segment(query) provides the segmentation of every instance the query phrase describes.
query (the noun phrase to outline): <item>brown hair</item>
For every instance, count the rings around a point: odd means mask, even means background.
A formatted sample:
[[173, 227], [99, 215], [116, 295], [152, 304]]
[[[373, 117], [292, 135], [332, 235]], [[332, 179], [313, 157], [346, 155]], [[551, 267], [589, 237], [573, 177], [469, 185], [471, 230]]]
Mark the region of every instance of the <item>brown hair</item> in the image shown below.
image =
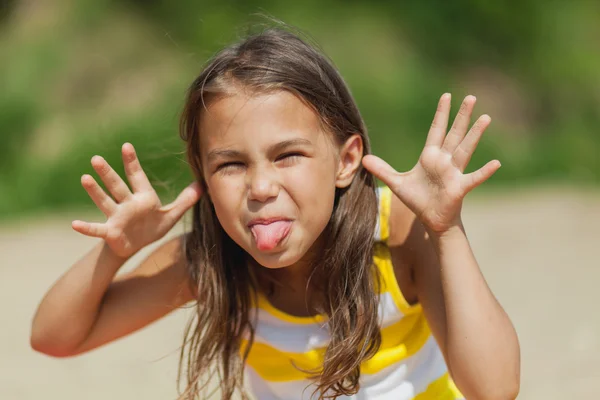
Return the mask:
[[[377, 275], [374, 271], [372, 253], [377, 211], [374, 178], [361, 166], [348, 188], [337, 189], [333, 213], [324, 233], [324, 247], [314, 265], [313, 280], [326, 290], [319, 294], [322, 301], [318, 310], [327, 314], [330, 337], [321, 371], [312, 371], [320, 399], [354, 394], [359, 390], [360, 363], [376, 353], [381, 341], [378, 320]], [[323, 126], [340, 146], [351, 134], [360, 134], [364, 144], [364, 155], [371, 151], [366, 128], [355, 103], [345, 83], [333, 65], [321, 52], [287, 29], [269, 28], [222, 50], [211, 59], [189, 89], [180, 123], [180, 135], [186, 143], [188, 160], [197, 180], [205, 187], [200, 159], [199, 128], [203, 112], [210, 100], [239, 88], [256, 93], [285, 90], [294, 94], [317, 113]], [[193, 208], [192, 231], [187, 235], [185, 252], [193, 285], [198, 297], [197, 312], [187, 328], [181, 355], [179, 378], [181, 378], [185, 346], [189, 349], [187, 360], [187, 386], [181, 397], [188, 399], [198, 396], [202, 378], [212, 366], [216, 366], [223, 399], [229, 399], [238, 388], [243, 394], [243, 367], [255, 334], [251, 315], [257, 289], [257, 281], [249, 265], [249, 256], [225, 233], [218, 220], [210, 199], [205, 194]], [[246, 333], [250, 344], [244, 354], [240, 354], [240, 344]]]

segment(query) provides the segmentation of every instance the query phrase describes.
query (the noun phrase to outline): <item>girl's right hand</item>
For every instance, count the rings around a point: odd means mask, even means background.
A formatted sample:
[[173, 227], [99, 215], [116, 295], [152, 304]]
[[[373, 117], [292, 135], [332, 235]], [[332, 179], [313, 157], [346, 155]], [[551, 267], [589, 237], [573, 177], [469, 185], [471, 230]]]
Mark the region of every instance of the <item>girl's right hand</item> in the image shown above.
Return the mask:
[[193, 206], [201, 197], [202, 191], [198, 183], [194, 182], [184, 189], [172, 203], [162, 206], [159, 197], [150, 183], [137, 158], [134, 147], [129, 143], [125, 143], [122, 147], [122, 154], [126, 174], [131, 185], [132, 192], [121, 178], [101, 156], [94, 156], [91, 161], [92, 165], [114, 198], [110, 198], [91, 175], [82, 175], [81, 183], [96, 205], [108, 218], [105, 223], [94, 223], [77, 220], [72, 221], [72, 228], [85, 235], [102, 238], [115, 254], [120, 257], [128, 258], [147, 245], [160, 239], [171, 229], [187, 210]]

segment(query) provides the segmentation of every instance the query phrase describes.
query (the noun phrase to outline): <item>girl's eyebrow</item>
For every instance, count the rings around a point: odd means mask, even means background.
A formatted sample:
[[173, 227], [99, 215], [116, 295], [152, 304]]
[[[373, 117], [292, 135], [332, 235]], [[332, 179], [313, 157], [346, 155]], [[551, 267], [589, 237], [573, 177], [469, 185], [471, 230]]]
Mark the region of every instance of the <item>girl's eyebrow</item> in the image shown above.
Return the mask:
[[[288, 147], [300, 145], [301, 146], [308, 146], [312, 145], [312, 142], [306, 139], [300, 138], [294, 139], [286, 140], [276, 143], [272, 145], [268, 148], [268, 153], [274, 153], [282, 151]], [[242, 156], [242, 154], [240, 151], [229, 149], [213, 149], [207, 156], [207, 161], [210, 162], [215, 159], [220, 158], [234, 158]]]
[[215, 149], [211, 151], [210, 151], [207, 157], [207, 162], [210, 162], [215, 159], [222, 158], [234, 158], [239, 157], [243, 154], [242, 153], [238, 151], [229, 149]]
[[273, 153], [279, 152], [289, 147], [296, 146], [308, 146], [312, 145], [312, 142], [306, 139], [302, 138], [292, 139], [283, 141], [275, 144], [269, 147], [268, 152]]

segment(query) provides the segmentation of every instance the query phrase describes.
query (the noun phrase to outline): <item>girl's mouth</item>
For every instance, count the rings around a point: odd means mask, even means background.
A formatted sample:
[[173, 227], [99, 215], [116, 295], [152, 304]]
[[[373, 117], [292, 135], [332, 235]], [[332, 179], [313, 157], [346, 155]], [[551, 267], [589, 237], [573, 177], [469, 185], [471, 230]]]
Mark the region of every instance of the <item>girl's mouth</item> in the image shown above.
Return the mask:
[[269, 251], [274, 249], [281, 241], [287, 237], [291, 229], [292, 221], [284, 219], [257, 219], [251, 221], [248, 225], [258, 249], [262, 251]]

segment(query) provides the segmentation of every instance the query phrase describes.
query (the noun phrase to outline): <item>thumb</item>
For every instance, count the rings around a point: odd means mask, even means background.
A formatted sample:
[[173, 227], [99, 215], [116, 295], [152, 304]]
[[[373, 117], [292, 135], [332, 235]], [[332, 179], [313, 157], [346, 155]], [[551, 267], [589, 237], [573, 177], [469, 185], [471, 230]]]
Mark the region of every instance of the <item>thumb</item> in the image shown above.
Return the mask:
[[196, 181], [194, 181], [185, 188], [182, 191], [173, 202], [163, 207], [163, 211], [165, 211], [172, 215], [173, 218], [177, 220], [190, 208], [199, 200], [202, 195], [202, 190], [199, 183]]
[[367, 155], [363, 157], [362, 162], [363, 166], [376, 177], [389, 187], [392, 188], [397, 184], [397, 180], [399, 176], [398, 172], [386, 162], [382, 159], [376, 156], [372, 155]]

